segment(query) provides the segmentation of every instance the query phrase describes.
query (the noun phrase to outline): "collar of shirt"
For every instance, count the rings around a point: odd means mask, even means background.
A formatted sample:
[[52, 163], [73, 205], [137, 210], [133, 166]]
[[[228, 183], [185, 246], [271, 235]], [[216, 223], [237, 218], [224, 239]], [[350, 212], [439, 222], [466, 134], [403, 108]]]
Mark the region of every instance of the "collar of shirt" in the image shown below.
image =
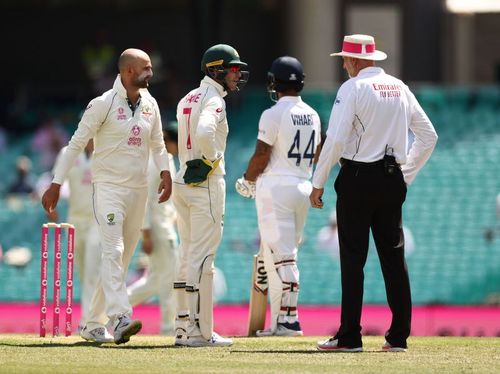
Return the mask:
[[227, 95], [227, 91], [225, 91], [224, 87], [213, 79], [208, 76], [205, 76], [202, 80], [200, 84], [201, 85], [208, 85], [214, 87], [217, 91], [221, 97], [225, 97]]
[[[118, 95], [125, 99], [127, 99], [127, 93], [125, 88], [122, 83], [120, 74], [118, 74], [113, 85], [113, 90], [118, 93]], [[148, 92], [148, 90], [144, 88], [142, 88], [139, 90], [141, 98], [144, 94]]]
[[363, 77], [361, 76], [371, 75], [380, 74], [384, 73], [384, 71], [381, 67], [373, 66], [369, 66], [359, 71], [358, 75], [354, 78]]
[[288, 96], [283, 96], [278, 100], [278, 104], [280, 102], [301, 102], [301, 96], [290, 96], [286, 95]]

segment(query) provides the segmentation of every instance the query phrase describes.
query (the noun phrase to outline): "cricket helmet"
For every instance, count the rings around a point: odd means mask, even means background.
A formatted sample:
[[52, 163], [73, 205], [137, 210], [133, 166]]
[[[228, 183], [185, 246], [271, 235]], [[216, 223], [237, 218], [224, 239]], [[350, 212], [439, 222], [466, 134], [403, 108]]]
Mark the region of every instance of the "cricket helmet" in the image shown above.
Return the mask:
[[220, 83], [227, 89], [224, 79], [227, 74], [229, 67], [236, 66], [240, 67], [241, 76], [238, 82], [238, 90], [244, 86], [248, 80], [249, 72], [243, 69], [248, 66], [245, 62], [241, 61], [238, 53], [235, 48], [225, 44], [219, 44], [213, 46], [206, 50], [202, 58], [201, 67], [202, 72]]
[[280, 92], [292, 89], [299, 93], [303, 89], [305, 76], [302, 65], [298, 59], [288, 56], [283, 56], [274, 60], [268, 73], [268, 92]]

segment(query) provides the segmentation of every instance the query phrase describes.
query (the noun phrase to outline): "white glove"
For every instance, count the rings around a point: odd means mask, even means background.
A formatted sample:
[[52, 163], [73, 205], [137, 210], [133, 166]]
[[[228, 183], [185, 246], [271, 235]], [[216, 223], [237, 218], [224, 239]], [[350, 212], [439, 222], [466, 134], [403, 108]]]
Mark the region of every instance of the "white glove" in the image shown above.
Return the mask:
[[242, 196], [246, 198], [250, 198], [253, 199], [255, 198], [256, 190], [256, 186], [255, 182], [253, 182], [246, 180], [244, 176], [243, 176], [236, 181], [235, 187], [237, 192]]

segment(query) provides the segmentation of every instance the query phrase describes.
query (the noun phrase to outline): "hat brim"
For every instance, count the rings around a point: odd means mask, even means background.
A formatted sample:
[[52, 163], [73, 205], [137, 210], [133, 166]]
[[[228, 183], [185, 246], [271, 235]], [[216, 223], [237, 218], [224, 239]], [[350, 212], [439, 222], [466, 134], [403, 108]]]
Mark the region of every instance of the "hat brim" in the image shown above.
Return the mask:
[[337, 56], [350, 57], [360, 59], [377, 61], [381, 61], [386, 59], [387, 58], [387, 54], [381, 51], [377, 50], [375, 52], [367, 54], [360, 54], [345, 52], [332, 53], [330, 56]]
[[236, 66], [247, 67], [248, 65], [247, 63], [240, 61], [233, 60], [228, 63], [229, 66]]

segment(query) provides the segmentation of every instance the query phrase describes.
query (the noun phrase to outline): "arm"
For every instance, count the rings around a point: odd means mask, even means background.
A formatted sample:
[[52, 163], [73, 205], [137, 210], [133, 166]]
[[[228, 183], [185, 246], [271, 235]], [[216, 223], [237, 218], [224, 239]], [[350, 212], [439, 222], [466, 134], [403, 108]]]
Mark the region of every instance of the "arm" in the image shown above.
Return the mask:
[[238, 179], [235, 185], [236, 191], [242, 196], [246, 198], [255, 198], [256, 190], [255, 180], [265, 171], [270, 159], [273, 145], [276, 140], [279, 129], [279, 121], [276, 120], [275, 115], [272, 109], [268, 109], [262, 113], [259, 123], [259, 131], [255, 151], [249, 162], [247, 170], [242, 177]]
[[322, 148], [314, 174], [312, 183], [314, 188], [319, 189], [323, 189], [332, 168], [340, 159], [347, 138], [352, 130], [352, 124], [355, 113], [355, 96], [354, 87], [350, 84], [345, 83], [340, 88], [333, 106], [329, 122], [326, 139]]
[[267, 166], [270, 159], [271, 154], [272, 150], [272, 146], [266, 143], [261, 140], [257, 140], [255, 151], [249, 162], [247, 169], [244, 175], [245, 179], [251, 182], [255, 182], [259, 175], [264, 171]]
[[103, 98], [96, 98], [89, 103], [84, 113], [76, 131], [72, 137], [65, 151], [59, 155], [57, 162], [54, 168], [54, 176], [53, 181], [48, 189], [42, 196], [42, 205], [48, 214], [52, 214], [56, 208], [59, 198], [60, 190], [61, 186], [64, 181], [69, 170], [74, 164], [77, 157], [83, 150], [90, 139], [94, 137], [101, 125], [104, 117], [103, 112], [106, 108]]
[[425, 164], [434, 150], [438, 137], [434, 128], [430, 120], [412, 93], [406, 88], [412, 110], [412, 114], [411, 121], [409, 126], [415, 136], [415, 139], [408, 154], [406, 163], [401, 167], [406, 184], [410, 184], [414, 180], [418, 172]]
[[160, 184], [158, 188], [158, 193], [161, 194], [158, 200], [158, 203], [162, 203], [167, 201], [170, 198], [172, 190], [172, 181], [170, 171], [166, 170], [162, 170], [160, 174], [161, 179]]
[[225, 104], [222, 98], [216, 96], [209, 99], [203, 108], [200, 114], [198, 124], [195, 135], [197, 142], [204, 157], [212, 162], [221, 157], [217, 152], [215, 145], [215, 136], [218, 122], [220, 121], [225, 109]]
[[160, 172], [161, 181], [158, 187], [158, 192], [160, 195], [158, 199], [158, 203], [162, 203], [166, 201], [170, 198], [172, 190], [172, 181], [170, 171], [168, 155], [163, 139], [162, 126], [160, 112], [157, 104], [153, 98], [156, 121], [154, 121], [151, 136], [151, 154], [154, 162], [157, 168]]
[[354, 87], [348, 84], [344, 84], [340, 88], [334, 103], [331, 114], [325, 142], [321, 150], [313, 177], [313, 189], [310, 195], [310, 202], [312, 207], [321, 209], [324, 205], [322, 199], [324, 188], [330, 172], [333, 167], [340, 159], [347, 138], [352, 128], [352, 123], [355, 113], [355, 98]]

